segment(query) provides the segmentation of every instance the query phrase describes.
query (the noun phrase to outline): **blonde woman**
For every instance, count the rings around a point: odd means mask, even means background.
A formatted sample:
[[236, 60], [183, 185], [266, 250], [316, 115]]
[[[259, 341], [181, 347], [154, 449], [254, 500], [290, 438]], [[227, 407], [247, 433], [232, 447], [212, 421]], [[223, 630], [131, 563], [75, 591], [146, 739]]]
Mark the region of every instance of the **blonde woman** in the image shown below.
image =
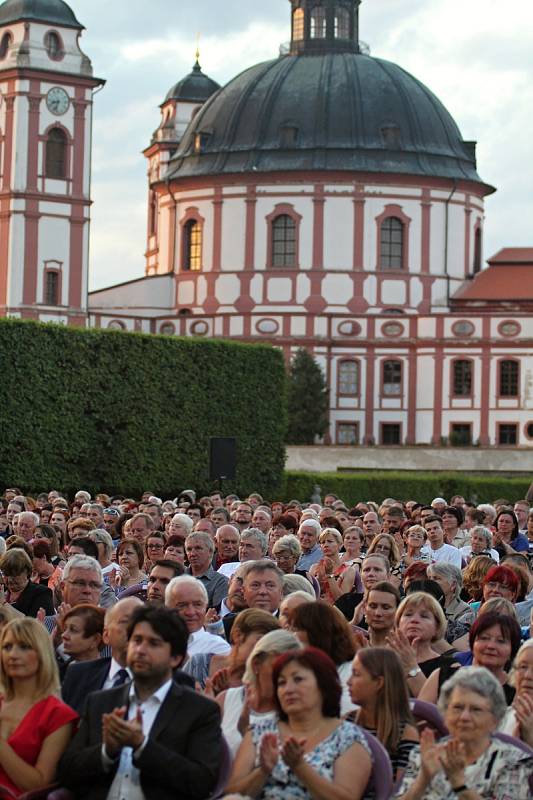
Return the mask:
[[3, 788], [16, 797], [28, 792], [42, 788], [54, 781], [57, 765], [71, 738], [74, 724], [78, 717], [74, 711], [59, 700], [59, 679], [57, 666], [50, 638], [42, 625], [31, 617], [11, 621], [5, 626], [0, 637], [0, 681], [3, 697], [0, 713], [0, 795]]
[[355, 567], [346, 563], [341, 560], [340, 550], [343, 544], [342, 535], [335, 528], [325, 528], [319, 536], [319, 542], [324, 557], [310, 568], [309, 573], [318, 580], [321, 592], [321, 598], [332, 605], [341, 595], [351, 591], [355, 581]]

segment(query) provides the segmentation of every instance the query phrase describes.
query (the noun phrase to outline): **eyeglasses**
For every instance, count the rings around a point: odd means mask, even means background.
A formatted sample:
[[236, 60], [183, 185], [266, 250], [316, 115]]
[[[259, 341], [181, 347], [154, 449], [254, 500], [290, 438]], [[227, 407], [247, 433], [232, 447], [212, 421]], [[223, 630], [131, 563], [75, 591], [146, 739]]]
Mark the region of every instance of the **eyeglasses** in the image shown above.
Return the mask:
[[162, 544], [156, 543], [158, 544], [149, 544], [147, 545], [147, 549], [158, 550], [162, 550], [164, 549], [164, 545], [161, 543]]
[[102, 584], [94, 581], [86, 581], [77, 579], [75, 580], [70, 580], [69, 578], [68, 582], [73, 586], [80, 589], [86, 588], [90, 588], [92, 590], [99, 590], [102, 588]]
[[492, 714], [492, 710], [488, 708], [484, 708], [476, 706], [469, 706], [462, 704], [456, 703], [448, 707], [448, 712], [455, 716], [460, 716], [465, 710], [474, 717], [480, 717], [484, 714], [488, 713]]

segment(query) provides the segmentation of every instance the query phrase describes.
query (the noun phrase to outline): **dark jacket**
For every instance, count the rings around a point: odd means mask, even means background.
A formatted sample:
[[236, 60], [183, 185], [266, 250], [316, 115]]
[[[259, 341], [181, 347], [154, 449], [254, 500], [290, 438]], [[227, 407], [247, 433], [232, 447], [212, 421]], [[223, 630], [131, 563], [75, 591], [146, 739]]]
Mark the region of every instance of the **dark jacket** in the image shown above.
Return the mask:
[[[88, 695], [102, 689], [107, 678], [111, 664], [112, 659], [108, 657], [85, 662], [71, 663], [67, 668], [61, 689], [62, 700], [77, 712], [80, 716], [84, 714]], [[174, 673], [174, 682], [194, 689], [194, 680], [180, 669], [176, 669]]]
[[[138, 759], [133, 760], [139, 770], [142, 790], [147, 800], [206, 800], [215, 786], [220, 767], [222, 752], [219, 708], [218, 704], [174, 682], [153, 724], [147, 744]], [[119, 759], [109, 773], [104, 770], [101, 754], [102, 738], [102, 715], [129, 703], [130, 685], [91, 694], [87, 703], [87, 709], [77, 733], [60, 761], [58, 775], [59, 782], [74, 792], [77, 800], [105, 800], [118, 769]]]
[[44, 609], [46, 615], [53, 615], [55, 611], [53, 603], [53, 595], [51, 590], [47, 587], [29, 582], [26, 587], [20, 595], [16, 602], [12, 603], [13, 608], [19, 611], [26, 616], [35, 618], [40, 608]]

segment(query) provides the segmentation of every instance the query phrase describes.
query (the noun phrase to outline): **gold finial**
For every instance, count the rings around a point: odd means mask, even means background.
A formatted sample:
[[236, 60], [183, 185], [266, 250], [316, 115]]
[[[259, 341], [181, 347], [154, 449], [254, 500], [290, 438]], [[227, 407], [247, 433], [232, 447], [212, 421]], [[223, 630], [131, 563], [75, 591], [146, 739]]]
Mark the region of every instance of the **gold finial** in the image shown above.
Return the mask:
[[199, 63], [200, 55], [200, 50], [199, 45], [200, 35], [198, 32], [196, 35], [196, 53], [195, 51], [196, 62]]

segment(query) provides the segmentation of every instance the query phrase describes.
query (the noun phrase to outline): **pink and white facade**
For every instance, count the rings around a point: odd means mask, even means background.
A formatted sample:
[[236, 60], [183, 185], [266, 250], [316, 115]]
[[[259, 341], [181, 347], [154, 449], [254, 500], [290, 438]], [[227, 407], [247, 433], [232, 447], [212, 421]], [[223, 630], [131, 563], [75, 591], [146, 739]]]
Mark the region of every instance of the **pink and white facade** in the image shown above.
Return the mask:
[[87, 321], [88, 256], [89, 249], [90, 173], [93, 91], [103, 82], [94, 78], [90, 61], [80, 48], [81, 27], [74, 17], [66, 16], [66, 25], [33, 18], [10, 19], [8, 1], [0, 11], [0, 315], [84, 325]]

